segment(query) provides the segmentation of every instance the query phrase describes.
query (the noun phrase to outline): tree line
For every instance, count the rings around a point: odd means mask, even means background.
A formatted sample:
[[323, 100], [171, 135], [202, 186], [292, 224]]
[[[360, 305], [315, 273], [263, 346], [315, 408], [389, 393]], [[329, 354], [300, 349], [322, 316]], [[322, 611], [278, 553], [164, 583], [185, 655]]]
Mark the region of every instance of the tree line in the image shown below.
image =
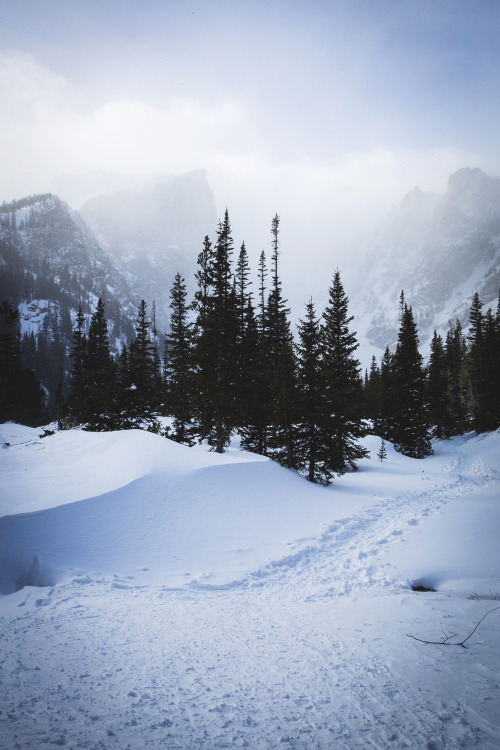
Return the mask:
[[269, 265], [263, 250], [259, 258], [257, 288], [254, 292], [245, 244], [235, 252], [228, 212], [218, 226], [214, 244], [206, 236], [198, 259], [194, 300], [188, 301], [185, 280], [177, 273], [170, 294], [170, 323], [162, 353], [159, 349], [159, 336], [143, 299], [138, 310], [133, 341], [112, 357], [104, 305], [99, 299], [87, 331], [85, 314], [79, 309], [72, 337], [70, 391], [60, 414], [60, 427], [83, 426], [91, 431], [144, 427], [160, 432], [159, 417], [170, 416], [170, 425], [162, 434], [189, 446], [205, 440], [214, 451], [223, 452], [236, 433], [243, 448], [272, 458], [316, 483], [329, 484], [335, 476], [357, 467], [357, 462], [368, 454], [360, 441], [369, 428], [407, 455], [420, 458], [430, 454], [432, 437], [447, 438], [470, 429], [484, 431], [500, 427], [500, 297], [497, 313], [483, 312], [478, 294], [474, 296], [470, 317], [470, 332], [466, 338], [458, 321], [451, 324], [445, 341], [435, 332], [428, 366], [424, 368], [413, 311], [401, 294], [398, 342], [394, 352], [387, 349], [379, 365], [374, 357], [363, 379], [356, 353], [358, 346], [339, 270], [334, 273], [325, 310], [319, 315], [312, 300], [308, 301], [294, 340], [279, 273], [280, 245], [280, 219], [276, 214], [271, 223], [271, 255]]

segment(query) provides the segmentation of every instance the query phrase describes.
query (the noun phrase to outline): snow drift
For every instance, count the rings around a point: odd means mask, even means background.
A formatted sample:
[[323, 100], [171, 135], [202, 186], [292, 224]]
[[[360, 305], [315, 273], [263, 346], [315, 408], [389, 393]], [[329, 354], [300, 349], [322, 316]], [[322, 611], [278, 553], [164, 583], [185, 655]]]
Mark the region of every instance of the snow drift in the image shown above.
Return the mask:
[[[389, 445], [387, 461], [377, 461], [378, 437], [365, 439], [372, 458], [362, 461], [359, 471], [337, 479], [329, 489], [317, 487], [264, 458], [234, 449], [219, 457], [202, 447], [189, 448], [141, 431], [101, 434], [71, 431], [40, 438], [39, 431], [9, 423], [0, 427], [0, 628], [3, 646], [0, 688], [0, 748], [44, 746], [212, 748], [245, 747], [261, 750], [282, 746], [347, 750], [364, 747], [492, 750], [500, 744], [499, 680], [500, 519], [499, 506], [500, 433], [436, 442], [434, 455], [422, 461], [398, 455]], [[490, 613], [467, 643], [468, 649], [431, 646], [408, 639], [406, 633], [431, 641], [457, 634], [449, 643], [466, 636], [486, 613]], [[435, 593], [414, 593], [412, 586], [435, 589]]]

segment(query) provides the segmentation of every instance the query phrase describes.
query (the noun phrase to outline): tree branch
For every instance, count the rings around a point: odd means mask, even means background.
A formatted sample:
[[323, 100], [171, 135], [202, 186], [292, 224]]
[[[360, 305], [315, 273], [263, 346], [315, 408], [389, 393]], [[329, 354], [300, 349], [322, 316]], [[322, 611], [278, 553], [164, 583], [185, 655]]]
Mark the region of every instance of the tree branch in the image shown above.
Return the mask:
[[446, 637], [441, 641], [432, 641], [419, 638], [411, 634], [406, 633], [407, 637], [408, 637], [420, 642], [433, 645], [460, 646], [465, 649], [469, 648], [465, 644], [469, 639], [476, 631], [479, 626], [488, 614], [500, 609], [500, 607], [496, 607], [493, 609], [488, 611], [478, 622], [474, 628], [468, 636], [461, 641], [457, 642], [450, 642], [450, 638], [455, 638], [458, 634], [452, 634]]

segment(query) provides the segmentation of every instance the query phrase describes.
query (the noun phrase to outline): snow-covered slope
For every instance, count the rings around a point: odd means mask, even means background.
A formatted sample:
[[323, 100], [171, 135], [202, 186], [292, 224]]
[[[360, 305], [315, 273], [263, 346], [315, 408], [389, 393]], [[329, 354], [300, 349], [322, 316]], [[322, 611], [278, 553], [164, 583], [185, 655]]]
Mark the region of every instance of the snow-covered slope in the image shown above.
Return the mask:
[[478, 169], [463, 168], [450, 176], [446, 194], [441, 196], [423, 192], [417, 188], [408, 194], [366, 243], [365, 256], [349, 286], [364, 363], [373, 354], [381, 355], [388, 344], [393, 350], [397, 339], [400, 292], [404, 290], [406, 301], [412, 306], [423, 345], [428, 344], [435, 329], [445, 336], [449, 321], [458, 318], [466, 328], [472, 295], [477, 291], [486, 307], [496, 307], [500, 283], [500, 180], [486, 175]]
[[[373, 457], [325, 490], [260, 457], [235, 450], [218, 457], [201, 447], [188, 448], [142, 431], [96, 434], [73, 431], [40, 438], [38, 431], [8, 423], [0, 427], [0, 543], [1, 571], [0, 748], [59, 746], [98, 748], [200, 748], [247, 747], [257, 750], [281, 747], [351, 750], [364, 748], [493, 749], [500, 745], [500, 609], [499, 501], [500, 433], [435, 443], [435, 454], [422, 462], [396, 454], [389, 445], [387, 462], [377, 461], [378, 438], [365, 439]], [[405, 634], [429, 640], [462, 641], [486, 615], [464, 647], [420, 644]], [[437, 589], [435, 593], [414, 593], [411, 583]]]
[[[86, 313], [93, 311], [100, 296], [105, 300], [112, 335], [123, 338], [131, 335], [133, 329], [128, 320], [137, 312], [137, 300], [119, 271], [114, 267], [100, 247], [95, 237], [77, 213], [55, 195], [47, 194], [24, 199], [0, 206], [0, 266], [3, 278], [1, 283], [7, 285], [5, 295], [21, 307], [22, 332], [39, 333], [49, 308], [60, 310], [60, 316], [74, 316], [80, 304]], [[57, 331], [71, 341], [71, 319], [67, 318], [69, 330]]]

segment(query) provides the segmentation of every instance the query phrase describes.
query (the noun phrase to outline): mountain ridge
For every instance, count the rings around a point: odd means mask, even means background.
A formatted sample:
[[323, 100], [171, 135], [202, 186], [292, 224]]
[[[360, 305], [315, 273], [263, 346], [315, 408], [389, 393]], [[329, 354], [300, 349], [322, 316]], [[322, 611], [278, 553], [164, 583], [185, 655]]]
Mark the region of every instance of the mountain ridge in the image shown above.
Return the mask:
[[399, 297], [403, 289], [407, 303], [411, 305], [420, 331], [420, 341], [426, 348], [435, 328], [441, 334], [446, 332], [450, 320], [458, 319], [467, 328], [471, 298], [477, 290], [486, 308], [495, 304], [500, 286], [500, 179], [487, 175], [477, 168], [463, 168], [450, 175], [445, 195], [426, 193], [417, 188], [408, 193], [367, 241], [361, 266], [366, 271], [352, 286], [357, 330], [363, 340], [364, 360], [371, 346], [373, 353], [382, 354], [386, 346], [395, 347], [399, 325]]

